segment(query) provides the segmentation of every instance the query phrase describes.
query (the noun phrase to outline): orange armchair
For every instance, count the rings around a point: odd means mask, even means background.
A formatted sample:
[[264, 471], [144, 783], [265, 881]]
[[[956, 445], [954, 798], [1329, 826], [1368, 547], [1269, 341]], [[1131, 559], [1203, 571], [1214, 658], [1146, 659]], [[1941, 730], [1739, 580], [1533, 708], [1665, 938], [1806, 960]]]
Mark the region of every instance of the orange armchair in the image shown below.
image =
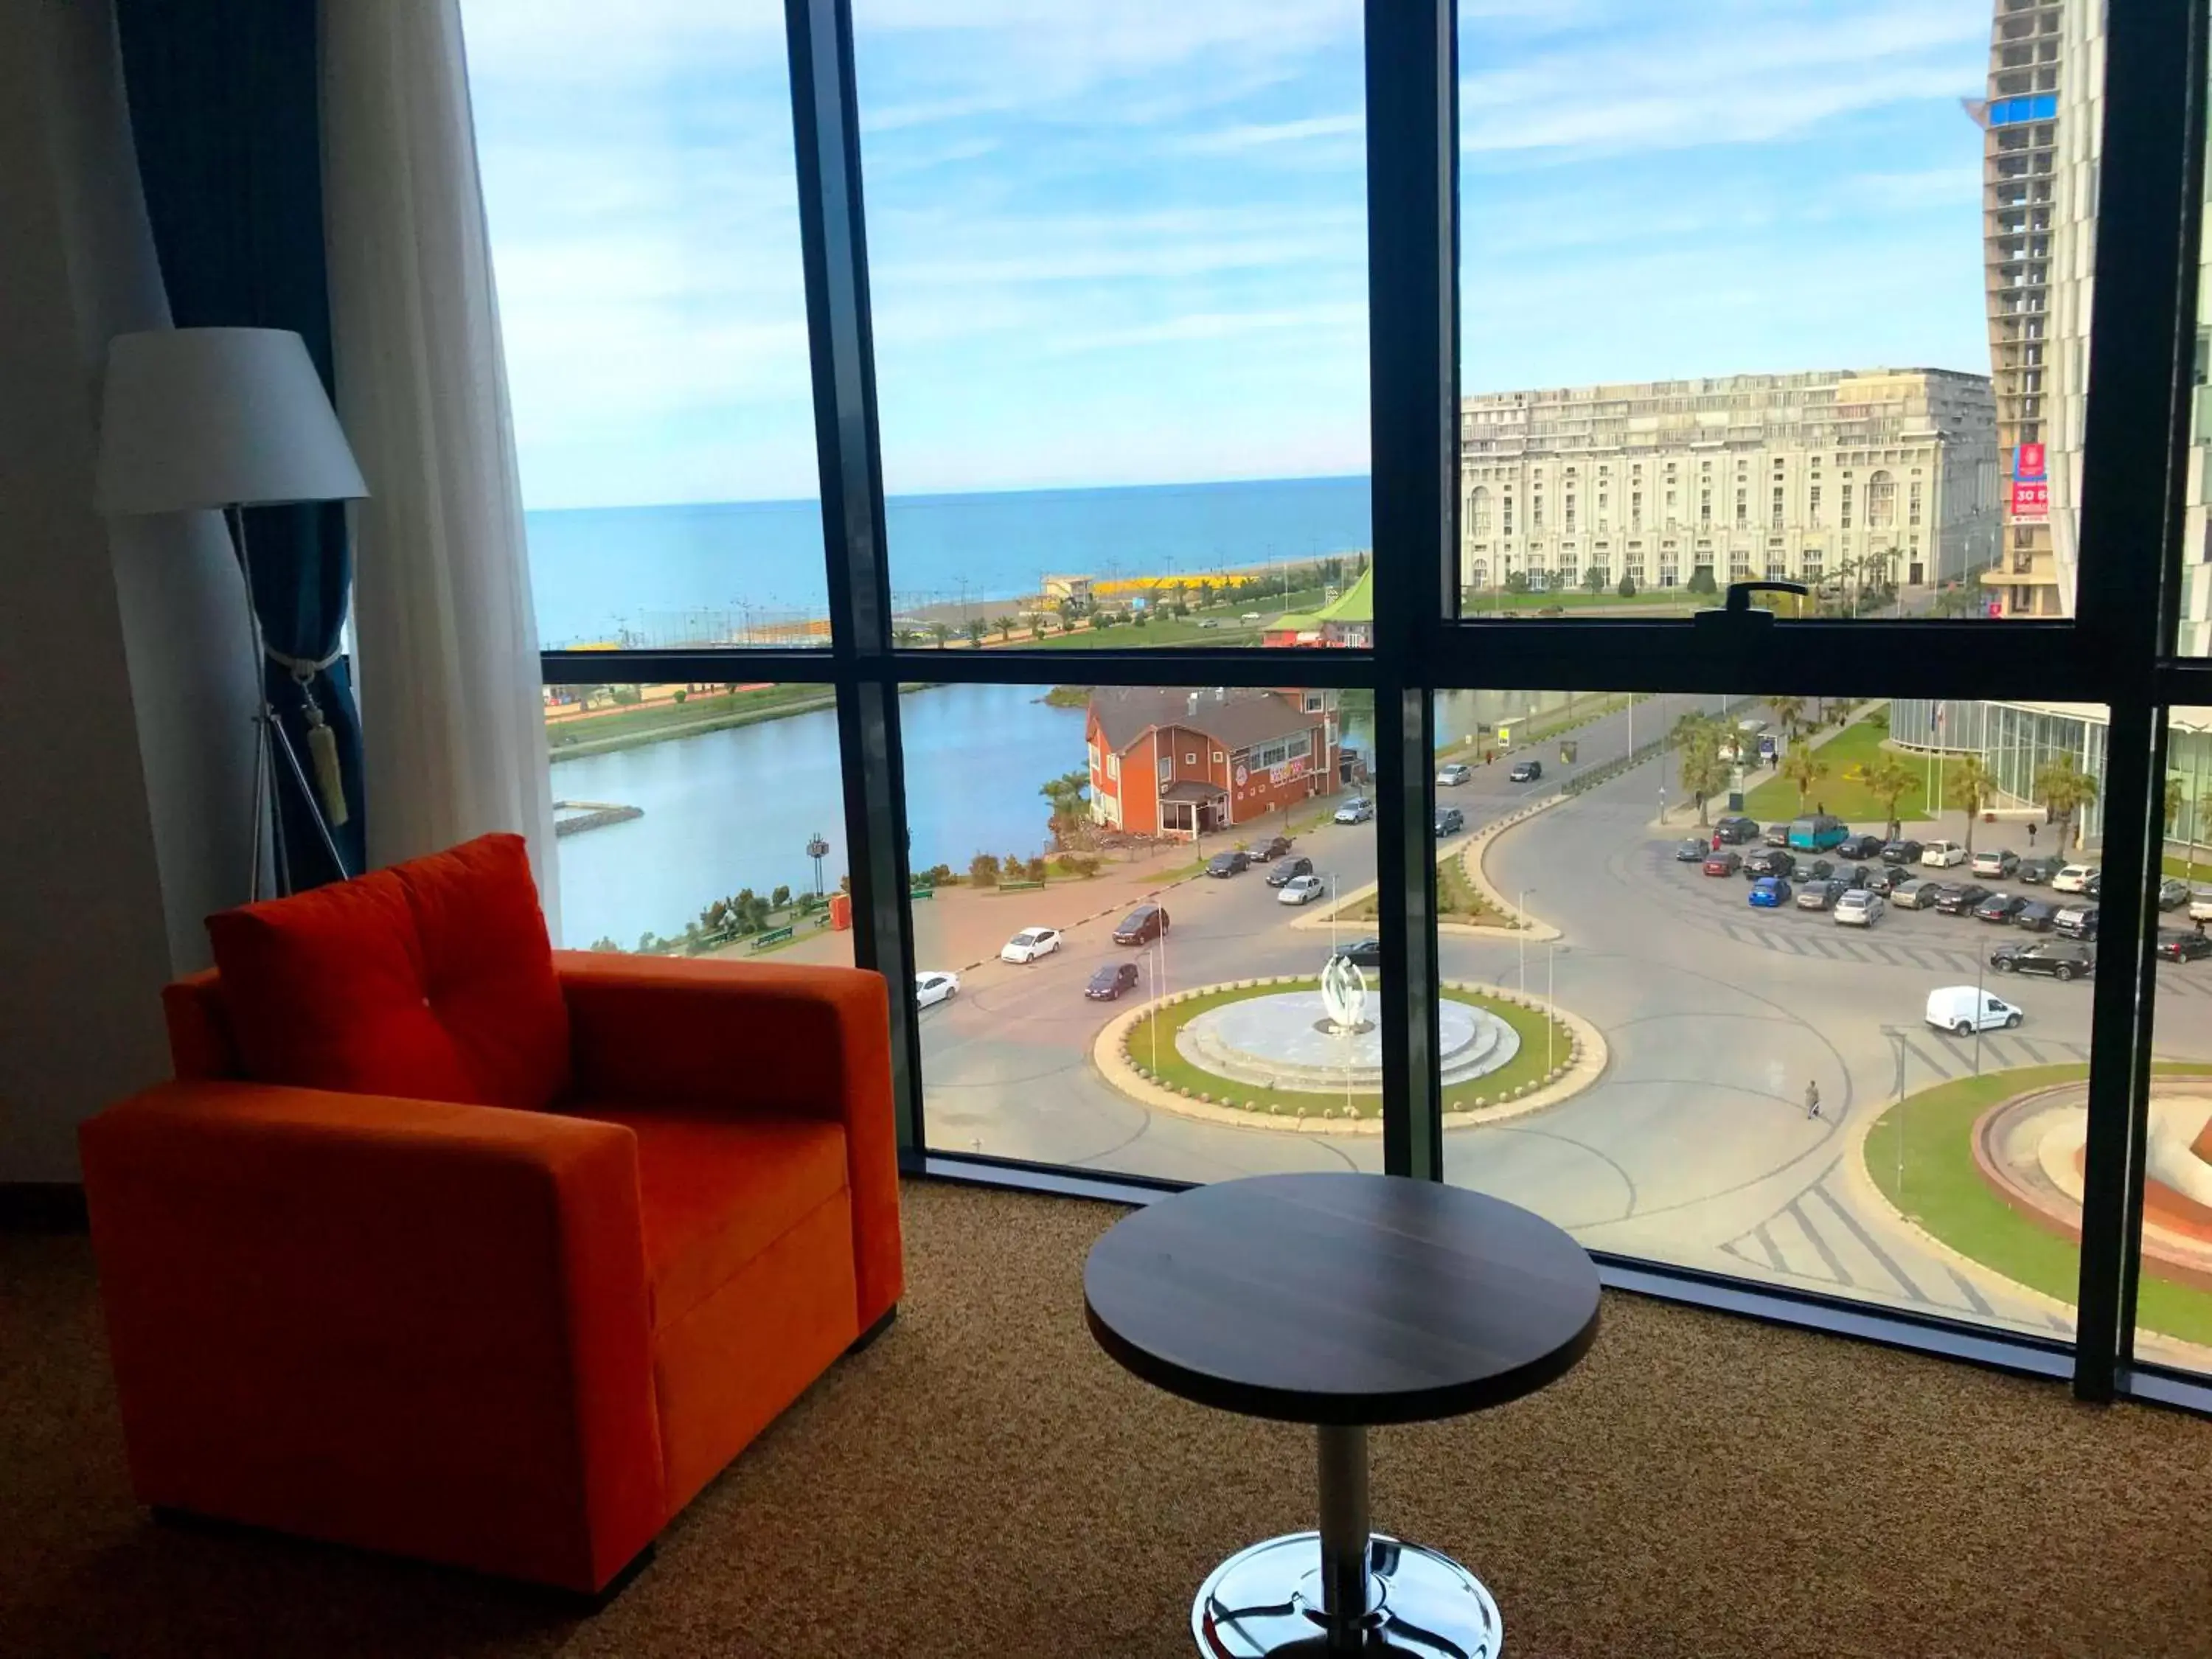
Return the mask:
[[856, 970], [548, 953], [567, 1021], [567, 1086], [542, 1109], [250, 1081], [235, 1011], [212, 971], [171, 986], [165, 997], [177, 1078], [102, 1112], [81, 1130], [84, 1174], [132, 1479], [143, 1503], [583, 1590], [603, 1590], [701, 1488], [836, 1358], [890, 1319], [902, 1285], [884, 981]]

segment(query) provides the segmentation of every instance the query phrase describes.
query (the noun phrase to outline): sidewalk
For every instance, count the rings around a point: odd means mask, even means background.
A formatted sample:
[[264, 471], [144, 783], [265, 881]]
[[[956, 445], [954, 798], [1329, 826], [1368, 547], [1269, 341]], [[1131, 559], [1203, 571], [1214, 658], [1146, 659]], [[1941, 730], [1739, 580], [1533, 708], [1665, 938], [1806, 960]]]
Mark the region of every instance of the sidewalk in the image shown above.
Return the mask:
[[[1693, 799], [1673, 802], [1647, 827], [1659, 832], [1709, 830], [1712, 817], [1727, 814], [1724, 795], [1708, 799], [1705, 804], [1705, 824], [1699, 825], [1699, 811]], [[1808, 751], [1820, 749], [1843, 735], [1854, 722], [1887, 699], [1870, 699], [1845, 705], [1838, 721], [1817, 733], [1797, 740]], [[1742, 793], [1747, 799], [1753, 790], [1778, 775], [1778, 763], [1746, 769]]]

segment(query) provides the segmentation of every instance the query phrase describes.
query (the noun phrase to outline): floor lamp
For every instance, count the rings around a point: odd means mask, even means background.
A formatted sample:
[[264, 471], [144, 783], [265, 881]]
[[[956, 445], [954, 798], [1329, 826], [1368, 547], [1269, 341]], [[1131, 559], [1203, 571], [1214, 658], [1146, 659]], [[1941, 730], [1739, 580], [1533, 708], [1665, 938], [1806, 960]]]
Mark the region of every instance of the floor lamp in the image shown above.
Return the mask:
[[105, 516], [137, 516], [204, 510], [222, 511], [244, 586], [257, 704], [250, 898], [262, 897], [263, 830], [276, 766], [283, 764], [310, 812], [325, 851], [342, 877], [349, 873], [315, 787], [265, 693], [265, 643], [254, 600], [243, 509], [251, 507], [336, 501], [365, 497], [368, 491], [302, 338], [291, 331], [245, 328], [191, 328], [127, 333], [110, 342], [94, 501]]

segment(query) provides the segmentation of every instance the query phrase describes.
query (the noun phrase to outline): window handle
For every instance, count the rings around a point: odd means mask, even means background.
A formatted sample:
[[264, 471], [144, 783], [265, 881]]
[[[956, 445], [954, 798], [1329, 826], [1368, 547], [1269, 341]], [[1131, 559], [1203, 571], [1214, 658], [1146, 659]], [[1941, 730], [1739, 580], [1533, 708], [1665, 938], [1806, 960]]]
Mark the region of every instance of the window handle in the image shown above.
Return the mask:
[[1734, 632], [1747, 628], [1770, 628], [1776, 619], [1772, 611], [1751, 606], [1751, 594], [1759, 592], [1788, 592], [1802, 597], [1809, 594], [1810, 589], [1803, 584], [1773, 580], [1745, 580], [1729, 584], [1724, 607], [1704, 609], [1693, 614], [1692, 623], [1700, 629]]

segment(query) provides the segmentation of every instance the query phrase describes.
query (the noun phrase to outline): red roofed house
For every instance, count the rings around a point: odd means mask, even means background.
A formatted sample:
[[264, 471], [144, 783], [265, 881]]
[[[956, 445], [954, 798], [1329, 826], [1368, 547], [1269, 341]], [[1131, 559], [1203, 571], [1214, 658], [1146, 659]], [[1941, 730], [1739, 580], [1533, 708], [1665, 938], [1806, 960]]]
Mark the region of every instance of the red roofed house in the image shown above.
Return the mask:
[[1335, 788], [1339, 719], [1332, 694], [1319, 690], [1237, 689], [1191, 691], [1171, 688], [1098, 688], [1091, 693], [1086, 726], [1092, 816], [1100, 823], [1135, 834], [1184, 838], [1225, 830]]

